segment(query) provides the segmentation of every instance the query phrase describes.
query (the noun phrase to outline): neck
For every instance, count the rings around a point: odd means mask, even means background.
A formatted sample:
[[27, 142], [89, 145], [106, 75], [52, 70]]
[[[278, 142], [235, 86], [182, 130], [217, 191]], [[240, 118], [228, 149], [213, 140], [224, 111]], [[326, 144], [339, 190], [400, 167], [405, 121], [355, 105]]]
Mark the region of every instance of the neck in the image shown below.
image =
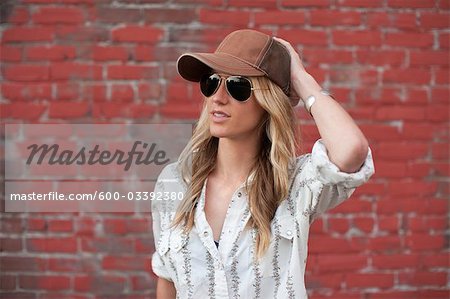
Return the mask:
[[242, 139], [238, 140], [227, 138], [220, 138], [219, 140], [216, 166], [213, 172], [214, 177], [226, 182], [233, 183], [240, 183], [244, 182], [248, 175], [250, 170], [254, 163], [258, 153], [260, 145], [259, 137], [255, 135], [244, 140]]

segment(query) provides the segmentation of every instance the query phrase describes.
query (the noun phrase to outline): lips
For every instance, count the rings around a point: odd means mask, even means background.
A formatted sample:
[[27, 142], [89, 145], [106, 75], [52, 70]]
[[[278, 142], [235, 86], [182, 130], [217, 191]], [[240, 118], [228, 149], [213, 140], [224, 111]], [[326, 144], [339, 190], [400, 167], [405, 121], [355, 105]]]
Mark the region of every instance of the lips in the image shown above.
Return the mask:
[[231, 116], [227, 113], [223, 111], [219, 110], [214, 110], [210, 113], [214, 116], [219, 117], [229, 117]]

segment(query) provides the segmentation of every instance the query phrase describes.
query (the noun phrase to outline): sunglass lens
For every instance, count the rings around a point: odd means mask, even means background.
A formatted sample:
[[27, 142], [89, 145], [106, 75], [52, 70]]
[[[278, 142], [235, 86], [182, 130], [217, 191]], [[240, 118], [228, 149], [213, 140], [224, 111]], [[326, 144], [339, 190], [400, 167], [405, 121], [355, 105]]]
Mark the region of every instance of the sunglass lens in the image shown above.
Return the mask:
[[229, 77], [226, 82], [228, 91], [232, 97], [239, 101], [245, 101], [250, 97], [251, 93], [251, 85], [250, 81], [246, 78], [237, 76], [232, 76], [234, 77]]
[[201, 78], [200, 83], [200, 87], [201, 91], [204, 96], [209, 97], [213, 95], [217, 89], [220, 83], [221, 77], [215, 74], [214, 74], [212, 75], [206, 75]]

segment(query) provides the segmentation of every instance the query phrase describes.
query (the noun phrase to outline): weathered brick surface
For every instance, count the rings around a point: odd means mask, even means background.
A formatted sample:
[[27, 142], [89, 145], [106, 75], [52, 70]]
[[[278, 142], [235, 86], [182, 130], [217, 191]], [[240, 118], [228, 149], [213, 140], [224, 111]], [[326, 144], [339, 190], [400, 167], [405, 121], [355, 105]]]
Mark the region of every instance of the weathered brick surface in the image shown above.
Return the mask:
[[[3, 122], [43, 122], [63, 121], [85, 123], [117, 121], [143, 123], [181, 121], [194, 123], [199, 114], [201, 99], [196, 85], [180, 80], [174, 67], [177, 56], [186, 51], [211, 51], [227, 33], [239, 28], [254, 28], [290, 40], [302, 54], [307, 69], [322, 84], [334, 91], [337, 99], [355, 119], [368, 138], [374, 155], [376, 174], [346, 202], [314, 223], [311, 229], [310, 250], [306, 278], [310, 298], [448, 298], [449, 282], [448, 234], [449, 164], [449, 51], [450, 6], [448, 0], [259, 0], [255, 1], [219, 0], [134, 1], [128, 0], [24, 0], [1, 3], [2, 19], [0, 34], [0, 54], [1, 64], [0, 117]], [[150, 269], [150, 256], [154, 249], [151, 233], [151, 217], [147, 214], [24, 214], [2, 213], [0, 235], [0, 298], [154, 298], [155, 278]], [[312, 120], [301, 108], [297, 113], [303, 133], [306, 151], [319, 135]]]

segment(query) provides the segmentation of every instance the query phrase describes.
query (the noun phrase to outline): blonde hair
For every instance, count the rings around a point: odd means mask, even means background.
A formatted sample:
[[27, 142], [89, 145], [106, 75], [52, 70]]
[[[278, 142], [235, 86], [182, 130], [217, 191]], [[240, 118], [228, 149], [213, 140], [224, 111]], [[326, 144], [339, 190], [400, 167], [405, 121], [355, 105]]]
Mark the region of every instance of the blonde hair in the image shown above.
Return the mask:
[[[265, 77], [251, 77], [255, 97], [260, 106], [267, 112], [260, 125], [261, 139], [261, 150], [250, 172], [254, 171], [253, 184], [246, 184], [251, 218], [247, 226], [256, 229], [256, 250], [258, 259], [262, 256], [269, 246], [271, 234], [270, 224], [281, 201], [287, 197], [293, 158], [295, 158], [297, 145], [295, 115], [288, 98], [278, 86]], [[208, 111], [205, 103], [191, 139], [179, 157], [179, 165], [183, 180], [188, 187], [186, 196], [179, 206], [173, 222], [173, 226], [182, 225], [185, 232], [189, 232], [194, 224], [195, 207], [201, 193], [203, 185], [210, 172], [214, 169], [218, 146], [218, 138], [211, 135], [209, 129]]]

